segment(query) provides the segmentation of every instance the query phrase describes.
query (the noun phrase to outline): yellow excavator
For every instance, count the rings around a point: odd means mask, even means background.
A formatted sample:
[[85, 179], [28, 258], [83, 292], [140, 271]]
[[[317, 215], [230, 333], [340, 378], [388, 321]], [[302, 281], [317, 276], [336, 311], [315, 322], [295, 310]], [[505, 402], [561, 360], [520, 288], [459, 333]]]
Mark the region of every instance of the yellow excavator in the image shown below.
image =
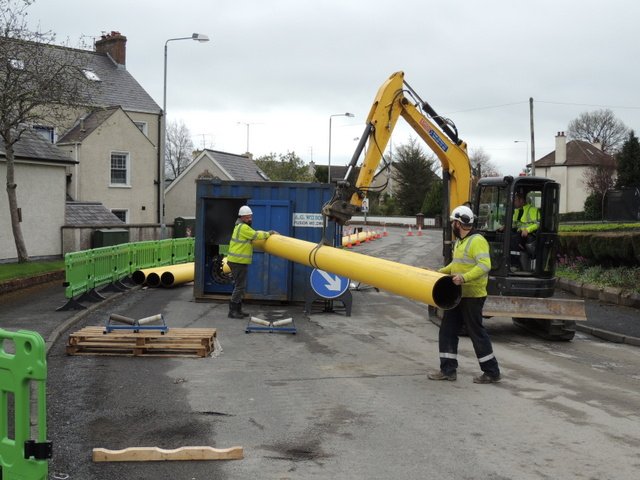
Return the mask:
[[[586, 320], [584, 302], [580, 300], [553, 298], [556, 283], [555, 270], [555, 254], [558, 241], [559, 207], [559, 184], [551, 179], [527, 176], [473, 179], [466, 143], [460, 138], [453, 122], [437, 114], [435, 110], [415, 92], [405, 80], [403, 72], [396, 72], [389, 77], [379, 89], [367, 118], [366, 126], [343, 180], [337, 182], [334, 197], [322, 208], [324, 216], [342, 225], [359, 213], [376, 176], [386, 148], [398, 119], [402, 117], [440, 160], [443, 174], [443, 255], [445, 264], [450, 261], [452, 253], [452, 240], [449, 215], [453, 208], [468, 202], [475, 214], [475, 228], [487, 238], [491, 251], [492, 269], [489, 276], [488, 297], [484, 310], [485, 317], [512, 317], [515, 323], [546, 338], [554, 340], [571, 340], [575, 333], [575, 321]], [[514, 218], [516, 196], [524, 198], [537, 213], [537, 229], [534, 235], [530, 235], [525, 245], [514, 245], [515, 223], [520, 219]], [[356, 166], [364, 151], [364, 158], [356, 179]], [[477, 185], [472, 196], [471, 187], [473, 182]]]

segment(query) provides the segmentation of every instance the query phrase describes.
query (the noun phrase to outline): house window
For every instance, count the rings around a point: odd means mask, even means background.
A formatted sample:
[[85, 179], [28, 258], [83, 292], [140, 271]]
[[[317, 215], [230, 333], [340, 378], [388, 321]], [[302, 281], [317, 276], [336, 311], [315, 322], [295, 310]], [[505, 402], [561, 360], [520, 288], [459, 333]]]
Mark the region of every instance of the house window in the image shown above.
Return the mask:
[[127, 223], [128, 219], [128, 210], [120, 209], [113, 209], [110, 211], [122, 221], [126, 223]]
[[148, 135], [148, 126], [147, 122], [136, 121], [134, 122], [137, 128], [146, 136]]
[[110, 184], [118, 186], [124, 186], [129, 185], [129, 154], [124, 152], [111, 152]]
[[40, 135], [46, 140], [51, 143], [55, 143], [55, 131], [53, 127], [40, 125], [33, 125], [33, 130]]
[[89, 69], [83, 69], [82, 71], [87, 79], [91, 81], [99, 82], [101, 80], [97, 74], [93, 71]]
[[9, 62], [10, 67], [14, 69], [15, 70], [23, 70], [25, 69], [25, 65], [23, 60], [15, 59], [10, 59]]

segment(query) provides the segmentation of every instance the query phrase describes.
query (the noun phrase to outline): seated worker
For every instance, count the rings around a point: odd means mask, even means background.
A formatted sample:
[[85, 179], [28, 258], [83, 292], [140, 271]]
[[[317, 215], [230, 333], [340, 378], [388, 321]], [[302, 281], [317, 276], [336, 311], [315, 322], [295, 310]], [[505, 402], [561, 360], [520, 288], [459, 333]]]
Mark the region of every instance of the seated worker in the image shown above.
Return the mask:
[[533, 205], [526, 202], [526, 195], [522, 190], [515, 193], [514, 202], [514, 210], [512, 222], [513, 233], [511, 239], [511, 251], [520, 252], [520, 267], [524, 270], [528, 270], [529, 259], [534, 256], [534, 251], [528, 253], [527, 244], [531, 244], [533, 240], [530, 236], [538, 230], [540, 219], [540, 211]]

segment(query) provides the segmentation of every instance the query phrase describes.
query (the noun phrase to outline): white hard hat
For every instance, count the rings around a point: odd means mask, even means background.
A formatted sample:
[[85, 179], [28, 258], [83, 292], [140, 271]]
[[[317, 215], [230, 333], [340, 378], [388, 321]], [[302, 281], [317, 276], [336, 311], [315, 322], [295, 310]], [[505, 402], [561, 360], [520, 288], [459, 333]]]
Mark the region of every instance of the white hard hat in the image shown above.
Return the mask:
[[472, 210], [468, 207], [463, 205], [455, 208], [452, 212], [450, 216], [450, 221], [459, 221], [465, 225], [471, 225], [474, 220], [474, 216]]
[[253, 214], [251, 208], [245, 205], [241, 207], [240, 208], [238, 214], [239, 217], [244, 216], [251, 215]]

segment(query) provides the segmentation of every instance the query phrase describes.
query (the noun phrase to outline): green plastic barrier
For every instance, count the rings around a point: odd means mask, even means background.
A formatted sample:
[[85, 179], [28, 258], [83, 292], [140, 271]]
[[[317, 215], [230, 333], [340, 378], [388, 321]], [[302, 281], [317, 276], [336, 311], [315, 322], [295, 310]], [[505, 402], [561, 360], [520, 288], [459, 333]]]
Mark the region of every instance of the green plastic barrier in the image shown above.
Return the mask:
[[173, 239], [173, 248], [172, 263], [174, 264], [185, 263], [193, 261], [193, 247], [194, 243], [193, 238], [180, 238], [176, 239]]
[[[46, 480], [48, 476], [48, 460], [52, 452], [51, 443], [47, 441], [46, 406], [46, 385], [47, 371], [45, 342], [38, 333], [23, 330], [11, 332], [0, 328], [0, 477], [4, 480]], [[31, 426], [31, 409], [33, 405], [37, 411], [37, 425]], [[31, 396], [33, 381], [38, 388], [33, 390], [37, 394], [33, 404]], [[37, 427], [36, 438], [31, 437]]]
[[137, 242], [132, 244], [132, 271], [149, 268], [157, 266], [156, 241], [144, 241], [142, 242]]
[[173, 264], [173, 239], [157, 241], [157, 262], [156, 266], [162, 266], [169, 265]]
[[[78, 308], [83, 308], [74, 297], [91, 291], [95, 288], [116, 282], [138, 270], [160, 266], [190, 262], [194, 261], [195, 238], [181, 238], [158, 241], [150, 241], [122, 244], [65, 254], [65, 297], [70, 301], [59, 309]], [[92, 302], [103, 298], [99, 297], [93, 297]]]
[[92, 259], [93, 269], [93, 283], [92, 288], [100, 287], [111, 283], [113, 274], [112, 270], [113, 256], [113, 246], [107, 246], [93, 249], [89, 251]]
[[81, 251], [65, 254], [65, 297], [70, 299], [77, 295], [85, 292], [89, 289], [88, 285], [91, 279], [93, 273], [91, 259], [88, 251]]
[[112, 282], [116, 282], [121, 280], [131, 274], [132, 272], [130, 271], [132, 262], [132, 245], [130, 242], [125, 244], [120, 244], [112, 247]]

